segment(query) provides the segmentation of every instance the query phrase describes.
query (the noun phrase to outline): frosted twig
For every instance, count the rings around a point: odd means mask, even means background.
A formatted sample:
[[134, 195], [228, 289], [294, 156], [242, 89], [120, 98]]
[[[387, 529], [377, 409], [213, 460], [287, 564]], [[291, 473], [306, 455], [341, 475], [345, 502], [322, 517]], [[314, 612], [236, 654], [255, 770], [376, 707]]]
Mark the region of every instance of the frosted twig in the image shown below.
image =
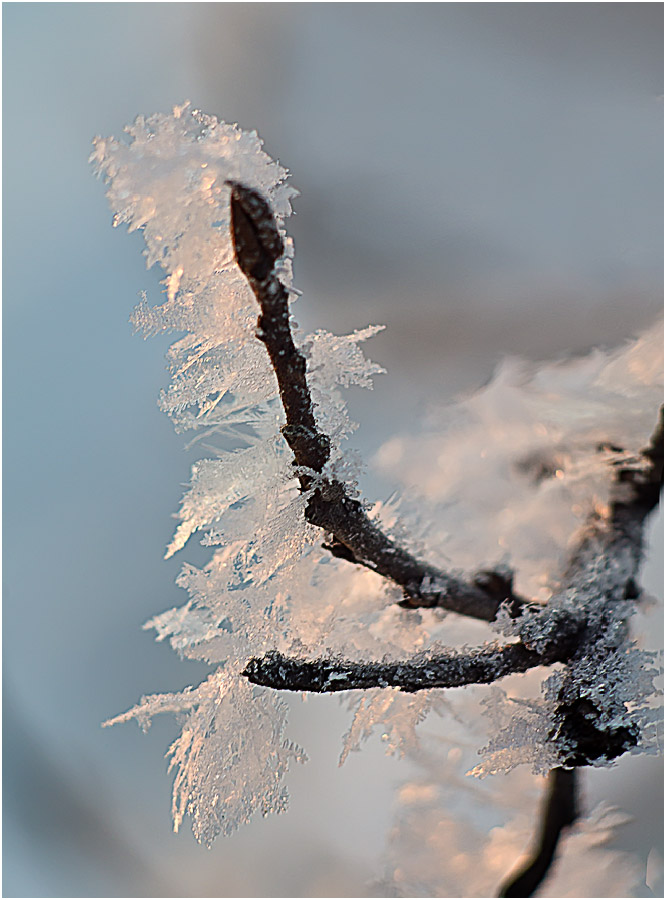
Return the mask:
[[[406, 690], [492, 681], [510, 671], [521, 671], [545, 661], [540, 645], [546, 632], [551, 633], [550, 646], [559, 648], [553, 661], [569, 661], [568, 671], [562, 681], [552, 738], [560, 747], [565, 765], [583, 765], [601, 757], [613, 759], [638, 742], [638, 728], [605, 725], [601, 707], [588, 697], [589, 666], [605, 666], [626, 635], [626, 615], [618, 604], [636, 592], [635, 581], [642, 554], [644, 519], [658, 501], [663, 481], [663, 413], [650, 443], [635, 466], [625, 464], [617, 473], [608, 516], [594, 518], [569, 563], [559, 594], [546, 612], [513, 596], [511, 580], [498, 573], [485, 573], [485, 580], [465, 581], [420, 561], [392, 541], [369, 520], [361, 503], [350, 496], [340, 480], [300, 473], [301, 489], [309, 494], [305, 517], [334, 536], [330, 546], [335, 554], [368, 566], [401, 586], [409, 606], [438, 606], [480, 619], [493, 620], [504, 602], [522, 643], [501, 649], [480, 649], [471, 657], [448, 656], [427, 664], [369, 664], [324, 660], [293, 660], [273, 654], [250, 662], [245, 673], [252, 680], [278, 688], [320, 691], [391, 685]], [[282, 251], [282, 242], [269, 205], [257, 192], [237, 183], [231, 183], [231, 229], [236, 258], [261, 307], [256, 336], [266, 345], [276, 375], [287, 420], [283, 433], [299, 466], [321, 474], [330, 454], [330, 440], [317, 429], [306, 374], [306, 361], [293, 342], [289, 318], [288, 295], [274, 269]], [[560, 631], [563, 621], [556, 608], [576, 594], [576, 643], [572, 645], [568, 629]]]
[[243, 673], [251, 682], [278, 689], [324, 693], [389, 686], [410, 692], [431, 688], [449, 688], [472, 684], [492, 683], [507, 674], [523, 672], [538, 665], [567, 662], [550, 739], [559, 745], [564, 767], [558, 767], [550, 772], [548, 792], [544, 802], [538, 848], [528, 866], [501, 888], [500, 897], [531, 897], [548, 873], [563, 829], [577, 818], [575, 768], [602, 758], [613, 759], [637, 744], [640, 736], [636, 726], [604, 724], [603, 711], [585, 693], [589, 686], [581, 676], [580, 664], [596, 663], [600, 674], [626, 628], [615, 611], [622, 600], [637, 598], [635, 580], [642, 555], [644, 519], [659, 501], [663, 483], [663, 407], [657, 427], [637, 466], [625, 466], [617, 472], [608, 519], [593, 522], [575, 550], [563, 581], [562, 595], [575, 590], [581, 609], [580, 618], [546, 608], [537, 613], [525, 611], [515, 622], [530, 643], [530, 632], [543, 641], [545, 621], [550, 617], [551, 638], [541, 652], [520, 642], [502, 647], [486, 646], [464, 654], [454, 653], [396, 663], [359, 663], [338, 659], [300, 660], [275, 652], [249, 662]]
[[[335, 471], [335, 446], [348, 428], [334, 384], [368, 384], [373, 366], [363, 359], [357, 344], [376, 328], [343, 338], [317, 333], [300, 349], [290, 319], [291, 243], [276, 223], [290, 213], [288, 173], [263, 152], [256, 133], [244, 133], [184, 105], [168, 116], [139, 117], [129, 129], [131, 144], [97, 138], [93, 158], [108, 181], [115, 222], [144, 229], [149, 266], [158, 261], [167, 274], [167, 301], [155, 310], [142, 303], [133, 322], [148, 334], [168, 328], [187, 332], [171, 349], [174, 379], [162, 402], [180, 429], [207, 425], [207, 433], [250, 430], [249, 446], [228, 459], [196, 462], [169, 554], [181, 548], [194, 531], [221, 523], [222, 530], [208, 533], [207, 543], [225, 542], [204, 570], [186, 567], [178, 582], [191, 593], [186, 607], [165, 612], [147, 624], [188, 656], [223, 664], [196, 689], [148, 698], [118, 720], [135, 717], [145, 726], [155, 712], [186, 711], [186, 726], [170, 751], [177, 771], [174, 793], [174, 824], [189, 811], [197, 838], [206, 842], [248, 820], [254, 811], [282, 811], [287, 801], [281, 781], [290, 763], [304, 755], [283, 736], [285, 709], [275, 692], [257, 691], [251, 682], [279, 689], [321, 692], [393, 687], [394, 692], [377, 693], [350, 733], [348, 750], [370, 723], [385, 721], [410, 732], [440, 694], [411, 698], [398, 693], [493, 682], [539, 665], [558, 664], [544, 683], [544, 701], [517, 706], [508, 699], [493, 706], [500, 732], [490, 736], [488, 771], [510, 767], [529, 756], [541, 770], [553, 766], [538, 851], [529, 867], [505, 888], [506, 896], [535, 891], [553, 859], [560, 831], [576, 817], [573, 767], [613, 759], [630, 748], [650, 749], [657, 711], [652, 706], [652, 655], [631, 646], [628, 623], [642, 554], [644, 519], [658, 501], [663, 480], [663, 419], [648, 448], [636, 456], [610, 445], [617, 463], [608, 506], [592, 515], [550, 602], [544, 607], [514, 595], [512, 574], [499, 569], [462, 578], [421, 561], [386, 535]], [[314, 655], [329, 621], [328, 604], [292, 629], [304, 600], [296, 586], [316, 583], [317, 554], [301, 553], [321, 528], [324, 548], [333, 555], [377, 572], [402, 588], [404, 607], [440, 607], [499, 625], [507, 641], [459, 651], [432, 648], [405, 661], [360, 662], [336, 657], [304, 659], [264, 650], [275, 645]], [[624, 425], [616, 431], [573, 429], [574, 436], [605, 435], [622, 443], [620, 435], [644, 430], [624, 422], [632, 397], [634, 357], [621, 354], [604, 389], [608, 366], [601, 368], [600, 393], [620, 381], [624, 399], [613, 413]], [[369, 635], [353, 645], [364, 648], [378, 637], [396, 643], [377, 609], [363, 619]], [[286, 421], [281, 430], [294, 459], [273, 432], [277, 383]], [[522, 415], [505, 423], [511, 449], [519, 446]], [[250, 335], [256, 310], [244, 279], [260, 306], [256, 332], [269, 357]], [[530, 515], [534, 522], [551, 514], [541, 501]], [[572, 455], [586, 461], [592, 449], [588, 442]], [[505, 417], [508, 406], [491, 402], [495, 418]], [[573, 420], [590, 416], [584, 405], [571, 411]], [[635, 395], [638, 409], [654, 373]], [[600, 466], [591, 465], [592, 481], [602, 480]], [[457, 453], [468, 454], [470, 445], [461, 441]], [[300, 554], [302, 570], [290, 565]]]
[[[334, 536], [327, 545], [335, 555], [368, 567], [402, 587], [405, 605], [411, 607], [439, 607], [478, 619], [493, 621], [502, 603], [508, 604], [514, 616], [530, 604], [513, 593], [511, 579], [499, 573], [481, 573], [469, 582], [421, 561], [392, 541], [369, 519], [361, 502], [351, 497], [340, 480], [323, 476], [315, 480], [311, 474], [299, 474], [301, 489], [310, 494], [305, 514], [307, 521]], [[330, 439], [320, 432], [315, 421], [306, 374], [306, 359], [295, 345], [291, 332], [288, 293], [276, 274], [275, 265], [282, 254], [283, 244], [269, 205], [258, 192], [235, 182], [229, 182], [231, 189], [231, 231], [236, 260], [254, 292], [261, 309], [257, 326], [257, 337], [266, 346], [276, 375], [287, 422], [281, 430], [294, 455], [296, 466], [321, 474], [330, 456]]]
[[489, 684], [506, 675], [524, 672], [536, 666], [566, 661], [576, 641], [576, 633], [570, 633], [541, 652], [529, 649], [519, 642], [503, 646], [489, 645], [463, 653], [450, 652], [446, 654], [388, 663], [360, 662], [334, 658], [306, 660], [289, 657], [276, 651], [250, 661], [243, 673], [251, 682], [276, 689], [325, 693], [381, 687], [394, 687], [406, 692], [412, 692], [434, 688], [450, 688], [473, 684]]

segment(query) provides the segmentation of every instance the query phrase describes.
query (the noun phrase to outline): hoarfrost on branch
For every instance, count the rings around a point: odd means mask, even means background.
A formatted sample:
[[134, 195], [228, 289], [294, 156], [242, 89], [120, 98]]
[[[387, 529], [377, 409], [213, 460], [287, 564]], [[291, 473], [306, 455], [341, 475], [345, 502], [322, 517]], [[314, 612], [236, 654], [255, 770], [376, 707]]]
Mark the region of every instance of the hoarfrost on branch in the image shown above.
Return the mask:
[[[169, 751], [175, 774], [173, 809], [175, 829], [189, 813], [196, 838], [206, 844], [260, 813], [281, 812], [288, 802], [283, 780], [291, 762], [304, 760], [304, 753], [285, 737], [286, 706], [269, 687], [329, 691], [375, 686], [349, 696], [354, 713], [340, 762], [379, 726], [391, 753], [417, 752], [416, 728], [432, 708], [445, 716], [465, 716], [461, 691], [444, 696], [441, 687], [494, 681], [505, 674], [562, 662], [545, 680], [542, 697], [520, 698], [493, 686], [485, 703], [493, 728], [476, 775], [507, 771], [522, 762], [543, 773], [561, 765], [608, 764], [623, 751], [655, 750], [659, 743], [653, 685], [655, 660], [631, 644], [628, 625], [638, 594], [628, 590], [640, 564], [642, 518], [634, 499], [642, 483], [654, 481], [655, 460], [647, 450], [661, 400], [661, 325], [620, 349], [539, 368], [517, 360], [505, 361], [488, 387], [432, 418], [421, 435], [398, 435], [378, 451], [376, 462], [413, 495], [370, 508], [357, 499], [357, 462], [343, 447], [353, 428], [339, 387], [369, 387], [382, 368], [365, 358], [360, 345], [381, 328], [373, 325], [342, 337], [320, 331], [304, 336], [291, 321], [296, 360], [305, 359], [307, 384], [296, 401], [315, 416], [303, 435], [316, 449], [317, 464], [298, 462], [298, 426], [285, 415], [284, 376], [271, 361], [258, 319], [258, 305], [298, 296], [292, 285], [293, 245], [284, 228], [295, 194], [286, 170], [266, 154], [258, 137], [183, 104], [170, 114], [136, 118], [123, 141], [96, 138], [91, 161], [105, 181], [114, 221], [144, 234], [146, 264], [164, 269], [165, 301], [154, 308], [143, 297], [131, 320], [145, 336], [170, 330], [182, 333], [167, 353], [172, 380], [159, 400], [179, 431], [194, 433], [191, 442], [211, 454], [194, 463], [167, 558], [181, 551], [196, 533], [213, 552], [203, 569], [185, 564], [177, 582], [190, 594], [187, 604], [157, 615], [146, 624], [182, 655], [217, 666], [206, 682], [177, 694], [152, 695], [106, 725], [134, 718], [145, 728], [158, 712], [184, 717], [183, 731]], [[452, 652], [451, 643], [470, 639], [450, 610], [490, 622], [506, 641]], [[266, 240], [278, 247], [260, 275], [244, 273], [236, 243], [240, 227], [250, 230], [260, 262]], [[598, 754], [581, 744], [580, 729], [589, 727], [606, 736]]]

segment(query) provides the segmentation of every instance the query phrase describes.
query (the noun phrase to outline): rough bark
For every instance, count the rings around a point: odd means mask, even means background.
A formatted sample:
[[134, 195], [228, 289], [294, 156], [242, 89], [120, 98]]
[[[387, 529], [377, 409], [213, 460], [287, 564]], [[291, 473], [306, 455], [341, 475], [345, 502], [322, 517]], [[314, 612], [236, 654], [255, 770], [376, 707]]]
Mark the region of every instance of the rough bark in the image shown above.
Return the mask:
[[479, 648], [470, 653], [452, 653], [389, 663], [364, 663], [332, 658], [306, 660], [289, 657], [275, 651], [249, 662], [243, 673], [253, 683], [283, 690], [325, 693], [362, 689], [394, 687], [406, 692], [437, 688], [450, 688], [473, 684], [489, 684], [509, 674], [524, 672], [533, 667], [565, 661], [575, 644], [575, 636], [571, 635], [567, 640], [561, 640], [542, 653], [529, 649], [519, 642], [505, 646], [491, 645]]

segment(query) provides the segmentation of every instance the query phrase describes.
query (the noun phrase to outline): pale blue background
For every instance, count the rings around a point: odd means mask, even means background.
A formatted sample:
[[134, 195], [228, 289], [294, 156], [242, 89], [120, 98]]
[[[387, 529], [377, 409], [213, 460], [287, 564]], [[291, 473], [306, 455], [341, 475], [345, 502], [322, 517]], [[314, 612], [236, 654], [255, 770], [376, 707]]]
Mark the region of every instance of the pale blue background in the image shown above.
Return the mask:
[[[364, 423], [354, 442], [368, 456], [397, 428], [415, 425], [426, 401], [481, 384], [503, 351], [545, 358], [620, 340], [649, 323], [662, 304], [661, 4], [206, 4], [4, 3], [4, 896], [281, 896], [356, 895], [377, 871], [390, 819], [391, 790], [405, 772], [376, 742], [339, 771], [335, 766], [347, 717], [334, 699], [320, 698], [295, 711], [293, 736], [306, 746], [313, 761], [290, 777], [292, 808], [287, 816], [258, 822], [206, 853], [189, 835], [170, 833], [170, 785], [161, 756], [177, 732], [173, 721], [157, 721], [146, 738], [130, 725], [103, 732], [98, 723], [132, 704], [142, 692], [177, 689], [204, 675], [205, 667], [183, 662], [139, 627], [149, 616], [184, 600], [173, 582], [181, 561], [161, 562], [189, 465], [182, 443], [154, 402], [166, 379], [163, 356], [168, 340], [133, 337], [127, 319], [141, 289], [158, 299], [160, 274], [143, 268], [140, 237], [112, 230], [102, 186], [90, 176], [86, 160], [94, 134], [116, 134], [139, 113], [165, 111], [184, 100], [262, 134], [268, 151], [289, 167], [302, 194], [291, 229], [297, 245], [296, 282], [305, 294], [297, 314], [302, 327], [348, 331], [374, 321], [389, 326], [368, 348], [389, 370], [372, 395], [350, 395], [353, 414]], [[597, 797], [618, 798], [640, 817], [621, 840], [643, 856], [660, 843], [660, 763], [631, 760], [592, 779]], [[369, 473], [364, 486], [369, 496], [386, 496], [392, 487]], [[661, 581], [658, 553], [647, 578], [655, 590]]]

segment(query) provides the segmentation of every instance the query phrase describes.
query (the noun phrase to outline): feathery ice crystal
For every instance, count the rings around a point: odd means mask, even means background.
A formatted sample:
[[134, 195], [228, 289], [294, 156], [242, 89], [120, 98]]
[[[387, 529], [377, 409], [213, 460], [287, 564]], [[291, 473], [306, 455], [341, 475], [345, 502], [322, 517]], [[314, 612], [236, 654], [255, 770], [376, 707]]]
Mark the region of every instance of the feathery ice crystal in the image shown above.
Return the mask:
[[[159, 263], [165, 271], [166, 301], [152, 308], [144, 298], [132, 316], [134, 327], [146, 335], [172, 330], [186, 333], [168, 351], [172, 381], [159, 400], [179, 431], [196, 431], [216, 455], [193, 464], [191, 484], [182, 501], [177, 529], [166, 555], [176, 554], [197, 531], [214, 550], [210, 562], [201, 570], [185, 564], [178, 583], [191, 594], [185, 606], [155, 616], [146, 626], [156, 629], [158, 640], [169, 639], [179, 654], [221, 666], [201, 685], [178, 694], [144, 697], [138, 706], [111, 722], [136, 718], [145, 729], [157, 712], [188, 714], [183, 733], [170, 750], [177, 772], [174, 790], [174, 820], [177, 829], [186, 811], [192, 815], [195, 836], [209, 844], [219, 831], [228, 832], [259, 809], [264, 813], [283, 810], [287, 796], [280, 783], [291, 761], [305, 755], [284, 737], [286, 705], [274, 693], [250, 685], [239, 675], [250, 658], [268, 649], [299, 647], [312, 652], [348, 646], [354, 653], [390, 652], [393, 643], [370, 636], [372, 624], [388, 615], [381, 580], [371, 572], [345, 571], [318, 546], [317, 531], [303, 519], [304, 497], [298, 493], [290, 453], [279, 432], [284, 421], [275, 378], [264, 348], [256, 339], [257, 303], [235, 261], [231, 242], [228, 179], [259, 190], [271, 203], [287, 249], [280, 265], [283, 284], [291, 285], [292, 243], [282, 229], [296, 191], [287, 183], [287, 171], [267, 156], [257, 136], [183, 105], [170, 114], [139, 118], [126, 129], [130, 141], [96, 138], [91, 161], [106, 181], [115, 224], [144, 232], [147, 266]], [[379, 329], [371, 327], [344, 337], [320, 332], [298, 338], [307, 359], [317, 421], [332, 439], [334, 450], [329, 465], [349, 482], [355, 466], [344, 459], [339, 444], [353, 428], [336, 385], [372, 387], [371, 376], [383, 370], [363, 356], [359, 345]], [[398, 698], [405, 703], [428, 704], [427, 698]], [[394, 653], [412, 649], [410, 639]]]

